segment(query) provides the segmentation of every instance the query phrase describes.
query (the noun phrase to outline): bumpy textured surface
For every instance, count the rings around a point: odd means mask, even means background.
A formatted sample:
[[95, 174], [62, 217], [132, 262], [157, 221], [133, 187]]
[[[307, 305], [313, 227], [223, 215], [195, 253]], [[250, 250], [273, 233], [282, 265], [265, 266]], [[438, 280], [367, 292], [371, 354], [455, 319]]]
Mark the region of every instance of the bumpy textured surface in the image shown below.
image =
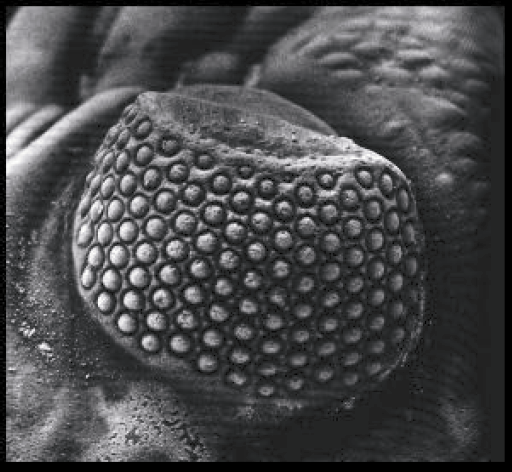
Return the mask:
[[366, 389], [388, 376], [412, 349], [422, 327], [424, 303], [422, 241], [412, 190], [400, 170], [372, 153], [349, 148], [346, 156], [288, 158], [270, 154], [258, 159], [240, 150], [227, 149], [215, 140], [206, 141], [158, 118], [148, 105], [151, 95], [126, 108], [120, 122], [111, 128], [97, 154], [76, 213], [74, 249], [79, 290], [104, 328], [140, 359], [175, 375], [192, 371], [221, 380], [222, 388], [236, 388], [261, 397], [315, 396], [344, 398]]
[[[486, 218], [502, 207], [503, 119], [503, 21], [488, 7], [308, 7], [312, 21], [297, 25], [297, 7], [251, 7], [227, 46], [215, 42], [227, 32], [224, 22], [210, 29], [207, 19], [227, 16], [214, 11], [189, 9], [192, 22], [152, 7], [54, 7], [23, 7], [6, 32], [6, 136], [20, 132], [48, 105], [68, 103], [74, 108], [27, 147], [22, 158], [8, 160], [6, 183], [6, 455], [8, 461], [238, 461], [458, 462], [486, 460], [500, 441], [486, 424], [492, 409], [501, 404], [501, 388], [484, 382], [503, 360], [487, 353], [502, 340], [502, 246], [502, 231], [485, 232]], [[176, 384], [119, 349], [87, 312], [75, 291], [70, 246], [73, 236], [72, 221], [90, 161], [100, 143], [94, 138], [119, 119], [119, 94], [111, 85], [132, 85], [149, 90], [169, 90], [188, 68], [192, 44], [202, 55], [192, 81], [243, 84], [246, 71], [265, 58], [259, 81], [252, 79], [250, 84], [275, 91], [323, 118], [339, 133], [393, 161], [414, 184], [417, 207], [424, 226], [429, 272], [428, 322], [419, 345], [406, 364], [365, 401], [356, 402], [353, 409], [316, 409], [309, 417], [293, 409], [294, 421], [284, 425], [275, 401], [241, 407], [234, 397], [198, 392], [193, 383], [177, 399]], [[429, 63], [401, 60], [405, 52], [429, 56]], [[269, 46], [289, 30], [294, 39], [268, 51]], [[79, 75], [82, 93], [67, 89]], [[382, 48], [382, 56], [372, 55], [369, 41]], [[109, 96], [95, 94], [108, 89]]]

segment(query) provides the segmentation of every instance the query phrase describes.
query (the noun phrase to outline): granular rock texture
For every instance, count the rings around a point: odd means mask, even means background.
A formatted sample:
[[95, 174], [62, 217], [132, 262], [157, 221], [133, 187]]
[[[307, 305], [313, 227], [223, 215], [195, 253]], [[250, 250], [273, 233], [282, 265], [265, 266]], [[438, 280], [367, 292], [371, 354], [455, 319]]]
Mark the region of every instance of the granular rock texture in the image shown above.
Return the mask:
[[[168, 115], [160, 94], [145, 94], [125, 110], [119, 123], [111, 128], [97, 154], [76, 213], [73, 248], [78, 288], [93, 315], [114, 339], [143, 362], [181, 380], [196, 379], [215, 390], [230, 391], [249, 396], [304, 399], [349, 398], [376, 385], [402, 363], [415, 345], [423, 324], [424, 286], [423, 238], [412, 189], [400, 170], [378, 155], [341, 140], [314, 135], [314, 140], [326, 141], [327, 156], [292, 135], [291, 144], [281, 141], [279, 149], [269, 145], [256, 153], [238, 144], [250, 131], [222, 137], [222, 130], [213, 138], [192, 119], [188, 126]], [[206, 106], [191, 99], [192, 107]]]

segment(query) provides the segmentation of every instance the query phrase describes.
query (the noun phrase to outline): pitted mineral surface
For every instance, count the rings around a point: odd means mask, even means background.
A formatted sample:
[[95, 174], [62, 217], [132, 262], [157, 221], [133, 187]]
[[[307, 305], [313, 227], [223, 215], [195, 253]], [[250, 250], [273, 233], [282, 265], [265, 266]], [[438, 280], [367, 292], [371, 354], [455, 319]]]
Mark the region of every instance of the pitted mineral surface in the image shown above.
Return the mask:
[[160, 125], [139, 101], [126, 108], [119, 123], [111, 128], [95, 158], [76, 212], [73, 249], [79, 291], [91, 312], [115, 340], [142, 361], [182, 379], [192, 377], [204, 379], [215, 388], [261, 398], [348, 398], [379, 383], [403, 362], [416, 343], [423, 321], [424, 291], [423, 240], [413, 192], [401, 170], [371, 153], [359, 152], [354, 157], [340, 156], [323, 159], [267, 156], [258, 158], [210, 139], [201, 139], [171, 122]]

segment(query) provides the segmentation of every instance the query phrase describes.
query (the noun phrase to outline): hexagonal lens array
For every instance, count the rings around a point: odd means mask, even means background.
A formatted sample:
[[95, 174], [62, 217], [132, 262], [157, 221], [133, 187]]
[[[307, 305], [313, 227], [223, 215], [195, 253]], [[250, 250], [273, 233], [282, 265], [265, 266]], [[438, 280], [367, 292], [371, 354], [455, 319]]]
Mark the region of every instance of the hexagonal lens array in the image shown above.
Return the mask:
[[80, 289], [86, 299], [100, 312], [100, 322], [115, 326], [119, 336], [131, 337], [146, 355], [156, 355], [162, 351], [185, 360], [199, 373], [221, 375], [227, 385], [239, 388], [250, 387], [261, 396], [287, 395], [333, 383], [347, 390], [374, 382], [407, 352], [421, 318], [422, 276], [416, 209], [413, 196], [404, 178], [387, 168], [356, 165], [351, 173], [321, 169], [310, 175], [290, 174], [282, 178], [279, 169], [265, 170], [248, 163], [230, 166], [213, 153], [186, 147], [177, 136], [156, 129], [134, 104], [126, 109], [120, 122], [110, 130], [96, 157], [94, 169], [87, 176], [85, 190], [77, 211], [75, 242]]

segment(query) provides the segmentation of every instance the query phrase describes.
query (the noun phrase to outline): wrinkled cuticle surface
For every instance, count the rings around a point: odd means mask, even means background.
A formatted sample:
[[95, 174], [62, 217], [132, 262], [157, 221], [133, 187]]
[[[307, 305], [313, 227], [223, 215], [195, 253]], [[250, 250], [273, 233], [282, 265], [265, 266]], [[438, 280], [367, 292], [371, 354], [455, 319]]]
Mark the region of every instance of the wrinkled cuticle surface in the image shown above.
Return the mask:
[[76, 213], [73, 243], [78, 289], [101, 324], [139, 356], [164, 359], [159, 365], [172, 372], [174, 362], [183, 361], [190, 369], [203, 376], [218, 376], [224, 385], [263, 397], [299, 397], [308, 391], [331, 390], [348, 395], [379, 382], [410, 353], [421, 327], [423, 304], [422, 247], [414, 198], [406, 179], [388, 167], [356, 164], [349, 171], [320, 166], [310, 172], [283, 172], [241, 160], [239, 166], [224, 160], [213, 151], [202, 151], [185, 144], [173, 129], [159, 130], [134, 103], [125, 109], [120, 122], [111, 128], [97, 154]]

